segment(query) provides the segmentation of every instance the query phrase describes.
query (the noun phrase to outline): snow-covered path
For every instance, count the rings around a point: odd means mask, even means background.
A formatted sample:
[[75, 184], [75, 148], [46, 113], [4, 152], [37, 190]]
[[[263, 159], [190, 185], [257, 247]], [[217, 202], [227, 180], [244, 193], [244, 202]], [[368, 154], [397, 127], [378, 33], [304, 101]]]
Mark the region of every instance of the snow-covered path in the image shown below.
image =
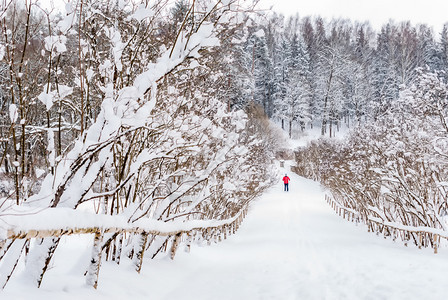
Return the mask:
[[[171, 286], [154, 291], [158, 299], [448, 299], [448, 285], [446, 279], [448, 268], [448, 251], [445, 247], [439, 254], [434, 255], [431, 249], [420, 250], [414, 247], [404, 247], [402, 243], [386, 240], [366, 231], [366, 227], [361, 225], [357, 226], [337, 216], [325, 202], [323, 192], [317, 183], [289, 174], [292, 179], [290, 193], [283, 192], [280, 183], [255, 204], [237, 234], [226, 241], [211, 247], [193, 248], [190, 254], [180, 254], [174, 262], [163, 262], [163, 268], [172, 269], [166, 273], [170, 278]], [[156, 287], [162, 287], [168, 278], [157, 277], [157, 271], [150, 276]], [[159, 266], [154, 270], [160, 270]]]
[[49, 271], [41, 289], [30, 288], [20, 280], [13, 281], [4, 292], [0, 292], [0, 299], [138, 299], [306, 299], [448, 299], [447, 273], [448, 269], [448, 248], [441, 248], [439, 254], [434, 255], [431, 249], [420, 250], [414, 247], [405, 247], [399, 242], [394, 242], [367, 232], [366, 227], [349, 222], [336, 215], [324, 200], [324, 193], [318, 184], [288, 173], [291, 178], [290, 192], [283, 192], [281, 182], [253, 204], [248, 215], [237, 234], [220, 243], [202, 247], [193, 246], [189, 254], [179, 250], [174, 261], [165, 258], [145, 262], [140, 276], [129, 266], [117, 266], [113, 263], [105, 263], [100, 271], [99, 289], [95, 291], [85, 286], [81, 271], [86, 269], [75, 257], [91, 250], [87, 247], [78, 250], [75, 243], [65, 245], [66, 254], [60, 253], [60, 257], [67, 257], [65, 266], [56, 265], [54, 269]]

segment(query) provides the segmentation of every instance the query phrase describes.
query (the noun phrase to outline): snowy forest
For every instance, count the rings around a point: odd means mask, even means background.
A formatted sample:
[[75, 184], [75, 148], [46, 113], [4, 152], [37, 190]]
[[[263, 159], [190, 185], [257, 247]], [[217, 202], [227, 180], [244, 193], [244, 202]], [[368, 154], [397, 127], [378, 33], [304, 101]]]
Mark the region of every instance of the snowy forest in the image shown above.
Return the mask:
[[297, 16], [287, 18], [275, 14], [264, 20], [252, 25], [252, 34], [239, 51], [237, 64], [240, 68], [232, 77], [235, 84], [233, 98], [236, 105], [246, 105], [248, 100], [261, 104], [267, 115], [289, 133], [290, 138], [294, 129], [302, 130], [314, 126], [320, 126], [322, 135], [333, 136], [343, 123], [349, 126], [362, 125], [383, 115], [397, 98], [402, 87], [410, 87], [416, 80], [419, 75], [419, 67], [425, 71], [441, 72], [441, 78], [445, 79], [445, 72], [448, 67], [448, 26], [444, 26], [442, 33], [434, 33], [431, 27], [423, 24], [414, 26], [409, 22], [385, 24], [378, 33], [367, 23], [354, 23], [350, 20], [338, 19], [327, 21], [319, 17], [314, 18]]
[[[296, 15], [289, 17], [257, 9], [256, 3], [233, 0], [182, 0], [172, 1], [82, 0], [69, 2], [63, 11], [46, 9], [34, 0], [3, 0], [0, 6], [1, 35], [0, 42], [0, 289], [5, 287], [21, 263], [31, 285], [40, 286], [63, 235], [92, 234], [92, 256], [87, 258], [86, 281], [89, 286], [97, 287], [101, 261], [132, 260], [135, 270], [140, 273], [144, 258], [169, 254], [173, 259], [179, 244], [209, 243], [235, 233], [246, 214], [250, 203], [265, 192], [278, 178], [274, 163], [285, 142], [284, 135], [296, 138], [317, 127], [322, 138], [296, 151], [294, 172], [319, 181], [330, 190], [336, 202], [377, 232], [411, 241], [417, 245], [437, 248], [441, 237], [448, 237], [448, 84], [448, 25], [439, 33], [427, 25], [389, 22], [376, 32], [368, 23]], [[332, 139], [343, 126], [351, 129], [343, 141]]]

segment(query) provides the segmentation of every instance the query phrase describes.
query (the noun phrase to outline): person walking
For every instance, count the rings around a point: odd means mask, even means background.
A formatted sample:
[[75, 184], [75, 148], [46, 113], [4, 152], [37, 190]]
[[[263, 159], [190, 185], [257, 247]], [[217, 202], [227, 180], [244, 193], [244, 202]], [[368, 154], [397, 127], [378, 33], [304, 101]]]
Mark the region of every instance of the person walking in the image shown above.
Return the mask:
[[289, 183], [290, 179], [287, 175], [286, 173], [284, 177], [283, 176], [284, 187], [284, 191], [289, 191]]

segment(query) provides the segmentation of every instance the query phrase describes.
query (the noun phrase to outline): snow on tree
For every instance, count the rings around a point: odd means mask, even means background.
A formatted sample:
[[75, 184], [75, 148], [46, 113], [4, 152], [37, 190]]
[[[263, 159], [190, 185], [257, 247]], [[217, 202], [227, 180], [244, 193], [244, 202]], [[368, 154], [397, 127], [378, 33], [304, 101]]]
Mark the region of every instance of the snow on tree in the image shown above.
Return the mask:
[[438, 239], [431, 234], [420, 235], [418, 231], [444, 233], [448, 230], [446, 197], [447, 165], [446, 145], [447, 141], [447, 85], [443, 77], [436, 73], [430, 73], [417, 69], [418, 76], [413, 84], [402, 91], [399, 98], [393, 103], [388, 111], [374, 122], [368, 123], [352, 132], [348, 139], [339, 143], [331, 143], [323, 140], [297, 152], [298, 171], [307, 176], [311, 176], [322, 181], [330, 190], [340, 205], [356, 212], [360, 218], [369, 224], [371, 230], [380, 230], [386, 236], [396, 237], [396, 233], [386, 227], [375, 229], [368, 220], [376, 220], [382, 224], [394, 224], [408, 226], [414, 230], [402, 238], [419, 246], [430, 246], [437, 248]]
[[[46, 134], [48, 139], [41, 141], [46, 147], [49, 170], [38, 191], [25, 200], [17, 190], [17, 202], [2, 198], [0, 217], [17, 208], [24, 213], [52, 207], [54, 216], [64, 209], [75, 210], [92, 210], [99, 215], [111, 215], [123, 218], [130, 224], [151, 220], [168, 223], [180, 224], [195, 220], [226, 220], [238, 217], [251, 201], [270, 183], [270, 170], [272, 146], [261, 151], [261, 136], [266, 128], [252, 125], [246, 112], [229, 109], [228, 104], [219, 98], [226, 95], [222, 87], [224, 76], [216, 62], [222, 60], [228, 53], [220, 41], [237, 29], [244, 20], [244, 8], [233, 1], [181, 2], [185, 9], [164, 13], [162, 1], [146, 4], [106, 1], [82, 1], [76, 6], [68, 5], [65, 16], [60, 20], [47, 13], [49, 34], [42, 53], [48, 65], [46, 79], [36, 95], [36, 106], [45, 110], [46, 121], [22, 129]], [[127, 235], [119, 234], [107, 235], [100, 232], [96, 234], [87, 282], [95, 287], [103, 249], [107, 257], [118, 262], [123, 255], [133, 259], [137, 270], [141, 269], [144, 248], [150, 257], [159, 254], [163, 245], [178, 245], [180, 237], [157, 236], [144, 233]], [[57, 250], [60, 237], [41, 238], [25, 248], [20, 240], [10, 240], [0, 259], [4, 274], [11, 274], [22, 255], [27, 255], [25, 271], [32, 284], [40, 286], [53, 255]], [[161, 34], [158, 29], [170, 24], [171, 33]], [[3, 287], [9, 279], [9, 275], [0, 282]], [[16, 115], [14, 106], [10, 106], [15, 121]], [[29, 3], [28, 17], [34, 4]]]

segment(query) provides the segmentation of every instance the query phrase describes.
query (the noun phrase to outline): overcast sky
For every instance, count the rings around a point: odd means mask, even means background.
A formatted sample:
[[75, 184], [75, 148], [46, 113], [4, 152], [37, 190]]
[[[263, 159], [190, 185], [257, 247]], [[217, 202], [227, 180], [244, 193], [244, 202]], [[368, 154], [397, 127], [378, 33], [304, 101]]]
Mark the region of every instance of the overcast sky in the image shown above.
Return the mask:
[[[432, 26], [437, 33], [441, 30], [443, 24], [448, 22], [448, 0], [260, 0], [260, 7], [268, 7], [273, 6], [273, 10], [288, 16], [297, 13], [302, 17], [310, 15], [313, 16], [319, 15], [329, 20], [333, 17], [340, 17], [363, 22], [367, 20], [371, 23], [374, 28], [378, 30], [390, 19], [398, 21], [410, 20], [414, 26], [418, 23], [425, 23]], [[52, 1], [59, 7], [63, 7], [63, 3], [68, 0], [40, 0], [41, 2], [48, 3]]]
[[266, 7], [273, 5], [273, 10], [287, 15], [291, 15], [298, 12], [301, 17], [310, 15], [312, 16], [319, 15], [328, 19], [335, 17], [349, 18], [351, 20], [364, 21], [368, 20], [375, 29], [380, 29], [382, 24], [386, 23], [390, 19], [397, 21], [410, 20], [413, 25], [420, 23], [425, 23], [432, 26], [436, 32], [440, 31], [444, 23], [448, 22], [448, 0], [261, 0], [260, 5]]

